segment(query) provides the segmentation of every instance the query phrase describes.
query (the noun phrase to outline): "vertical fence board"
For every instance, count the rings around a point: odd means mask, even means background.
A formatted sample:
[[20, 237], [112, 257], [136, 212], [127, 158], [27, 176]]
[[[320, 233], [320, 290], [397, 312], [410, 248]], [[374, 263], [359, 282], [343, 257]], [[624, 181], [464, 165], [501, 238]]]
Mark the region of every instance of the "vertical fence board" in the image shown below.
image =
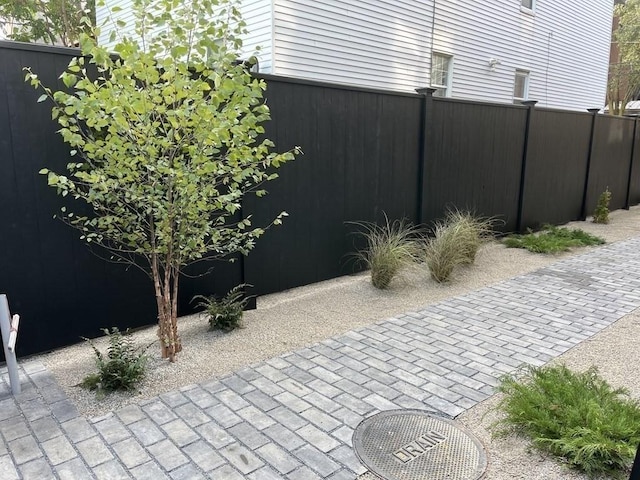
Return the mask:
[[640, 123], [636, 129], [636, 134], [634, 140], [635, 144], [633, 156], [633, 161], [631, 173], [631, 179], [629, 197], [630, 205], [636, 205], [640, 203]]
[[529, 140], [529, 148], [524, 197], [523, 226], [535, 228], [545, 223], [556, 224], [578, 219], [581, 212], [581, 202], [588, 152], [590, 130], [592, 116], [586, 113], [535, 109], [532, 116]]
[[450, 100], [434, 99], [433, 108], [434, 142], [426, 156], [425, 175], [429, 186], [424, 193], [425, 219], [432, 220], [441, 216], [444, 210], [449, 206], [472, 210], [481, 215], [498, 216], [505, 221], [504, 229], [508, 231], [515, 228], [524, 137], [527, 109], [520, 107], [489, 104], [478, 104]]
[[633, 119], [609, 116], [598, 115], [595, 128], [589, 185], [587, 193], [587, 215], [591, 215], [597, 203], [600, 194], [608, 187], [612, 195], [610, 210], [620, 209], [625, 206], [626, 200], [628, 173], [633, 137]]

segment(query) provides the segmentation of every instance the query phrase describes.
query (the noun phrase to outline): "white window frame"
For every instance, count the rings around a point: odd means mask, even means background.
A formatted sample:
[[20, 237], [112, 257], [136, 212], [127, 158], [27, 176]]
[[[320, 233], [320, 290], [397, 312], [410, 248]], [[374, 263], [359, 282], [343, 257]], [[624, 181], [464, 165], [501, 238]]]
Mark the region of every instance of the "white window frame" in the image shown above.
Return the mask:
[[[443, 92], [443, 94], [434, 93], [434, 96], [449, 97], [451, 96], [451, 91], [453, 72], [453, 67], [454, 59], [453, 55], [436, 51], [432, 51], [431, 61], [430, 84], [431, 87]], [[446, 83], [434, 83], [434, 69], [436, 56], [447, 60]]]
[[[530, 75], [530, 71], [522, 69], [516, 69], [514, 75], [513, 101], [513, 102], [517, 104], [522, 102], [528, 100], [529, 93]], [[524, 89], [522, 97], [517, 97], [515, 92], [518, 77], [524, 77]]]
[[531, 13], [535, 11], [536, 4], [536, 0], [520, 0], [521, 2], [521, 11], [523, 11], [527, 13]]

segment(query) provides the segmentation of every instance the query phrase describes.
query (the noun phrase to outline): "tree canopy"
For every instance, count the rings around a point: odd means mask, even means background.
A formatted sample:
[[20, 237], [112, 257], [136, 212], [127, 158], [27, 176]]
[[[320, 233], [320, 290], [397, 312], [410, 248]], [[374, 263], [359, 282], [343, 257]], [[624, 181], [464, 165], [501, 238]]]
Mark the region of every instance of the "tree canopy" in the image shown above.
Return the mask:
[[620, 115], [624, 114], [627, 103], [637, 97], [640, 92], [640, 0], [627, 0], [615, 6], [614, 14], [618, 19], [618, 25], [613, 34], [613, 41], [618, 50], [618, 61], [613, 61], [610, 65], [607, 101], [610, 113]]
[[81, 33], [89, 33], [95, 21], [95, 0], [0, 0], [0, 25], [10, 40], [68, 46], [77, 46]]

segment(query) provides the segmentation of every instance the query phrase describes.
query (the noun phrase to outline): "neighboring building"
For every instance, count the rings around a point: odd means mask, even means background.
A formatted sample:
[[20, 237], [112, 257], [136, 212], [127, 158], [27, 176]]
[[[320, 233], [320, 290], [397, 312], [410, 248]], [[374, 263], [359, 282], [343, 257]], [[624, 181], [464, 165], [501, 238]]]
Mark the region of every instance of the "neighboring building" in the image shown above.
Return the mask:
[[[588, 0], [578, 3], [552, 0], [242, 0], [242, 11], [250, 33], [244, 40], [247, 56], [259, 45], [260, 70], [265, 73], [370, 87], [406, 91], [430, 85], [438, 88], [437, 94], [457, 98], [510, 103], [528, 99], [537, 100], [539, 106], [581, 110], [604, 105], [606, 91], [614, 0]], [[110, 7], [118, 5], [124, 9], [116, 15], [127, 20], [131, 15], [130, 0], [106, 0]], [[106, 8], [97, 8], [98, 25], [106, 15]]]

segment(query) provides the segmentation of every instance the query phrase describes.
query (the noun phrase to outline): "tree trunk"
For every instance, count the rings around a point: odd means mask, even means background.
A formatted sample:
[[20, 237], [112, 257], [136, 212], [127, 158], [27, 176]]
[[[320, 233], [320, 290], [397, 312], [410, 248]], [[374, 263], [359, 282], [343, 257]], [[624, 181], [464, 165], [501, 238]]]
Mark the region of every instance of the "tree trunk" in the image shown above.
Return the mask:
[[168, 358], [170, 362], [176, 362], [176, 356], [182, 349], [182, 345], [178, 334], [177, 323], [177, 314], [178, 272], [168, 267], [164, 276], [161, 275], [157, 264], [157, 260], [152, 261], [152, 268], [158, 314], [158, 335], [161, 346], [161, 354], [162, 358]]

